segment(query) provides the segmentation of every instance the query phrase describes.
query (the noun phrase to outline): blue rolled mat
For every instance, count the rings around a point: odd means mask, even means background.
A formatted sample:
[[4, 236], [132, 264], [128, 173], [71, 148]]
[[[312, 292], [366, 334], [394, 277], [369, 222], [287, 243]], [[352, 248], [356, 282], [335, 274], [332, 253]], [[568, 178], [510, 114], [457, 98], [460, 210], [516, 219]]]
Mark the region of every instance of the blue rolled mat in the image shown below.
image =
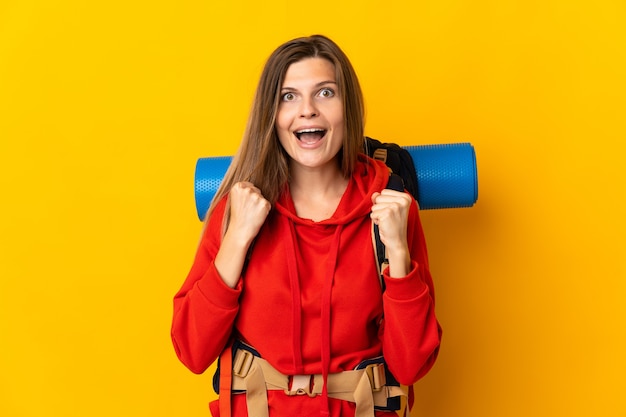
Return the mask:
[[[409, 146], [403, 146], [411, 155], [414, 161], [418, 182], [418, 195], [417, 200], [421, 209], [434, 209], [472, 207], [478, 196], [478, 189], [476, 159], [473, 146], [468, 143], [455, 143], [452, 144]], [[199, 219], [203, 220], [210, 205], [232, 160], [231, 155], [222, 157], [209, 157], [197, 159], [195, 173], [195, 196], [196, 208]]]
[[478, 195], [477, 167], [474, 148], [468, 143], [413, 146], [404, 147], [411, 155], [415, 164], [418, 183], [418, 193], [417, 200], [421, 209], [434, 209], [471, 207], [477, 201]]

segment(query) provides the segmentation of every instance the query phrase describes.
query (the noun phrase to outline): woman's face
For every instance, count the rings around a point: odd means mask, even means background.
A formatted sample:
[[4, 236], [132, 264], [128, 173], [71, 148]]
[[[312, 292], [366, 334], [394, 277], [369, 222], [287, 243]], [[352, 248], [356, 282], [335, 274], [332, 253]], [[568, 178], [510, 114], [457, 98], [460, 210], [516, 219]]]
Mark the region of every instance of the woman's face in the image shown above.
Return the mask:
[[316, 58], [306, 58], [290, 65], [286, 73], [282, 87], [276, 122], [276, 130], [280, 143], [291, 158], [291, 167], [321, 168], [329, 166], [337, 167], [335, 159], [343, 144], [344, 130], [343, 101], [339, 95], [334, 65], [328, 59]]

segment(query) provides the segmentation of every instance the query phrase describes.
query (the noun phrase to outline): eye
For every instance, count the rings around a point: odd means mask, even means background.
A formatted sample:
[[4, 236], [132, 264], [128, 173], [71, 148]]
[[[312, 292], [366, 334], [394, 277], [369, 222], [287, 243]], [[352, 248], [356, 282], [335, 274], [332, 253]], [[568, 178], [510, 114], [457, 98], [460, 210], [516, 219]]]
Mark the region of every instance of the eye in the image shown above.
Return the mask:
[[319, 92], [319, 96], [326, 98], [330, 98], [334, 96], [335, 94], [335, 93], [332, 89], [328, 88], [324, 88]]
[[295, 94], [294, 94], [291, 92], [286, 92], [288, 93], [284, 93], [281, 98], [282, 98], [282, 101], [293, 101], [295, 98]]

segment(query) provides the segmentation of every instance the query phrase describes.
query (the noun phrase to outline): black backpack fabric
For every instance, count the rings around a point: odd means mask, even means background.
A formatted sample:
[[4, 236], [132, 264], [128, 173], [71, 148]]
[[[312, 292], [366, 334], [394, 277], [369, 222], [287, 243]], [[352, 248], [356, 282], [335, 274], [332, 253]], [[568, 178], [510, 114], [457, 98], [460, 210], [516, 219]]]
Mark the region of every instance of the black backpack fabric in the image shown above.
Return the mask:
[[418, 197], [418, 184], [416, 171], [413, 159], [408, 151], [395, 143], [383, 143], [370, 137], [366, 137], [365, 146], [365, 153], [372, 158], [383, 161], [390, 168], [391, 172], [399, 176], [402, 180], [405, 188], [417, 201]]

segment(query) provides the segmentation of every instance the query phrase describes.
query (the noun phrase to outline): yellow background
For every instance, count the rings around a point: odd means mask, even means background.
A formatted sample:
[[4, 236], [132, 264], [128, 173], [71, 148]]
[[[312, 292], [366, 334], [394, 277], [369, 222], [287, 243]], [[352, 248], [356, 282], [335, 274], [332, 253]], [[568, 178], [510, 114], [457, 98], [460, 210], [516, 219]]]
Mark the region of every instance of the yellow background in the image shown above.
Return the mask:
[[445, 330], [440, 359], [430, 374], [417, 384], [415, 416], [513, 417], [544, 416], [625, 416], [626, 332], [625, 212], [626, 4], [621, 0], [490, 1], [486, 0], [262, 2], [162, 1], [3, 0], [0, 11], [0, 416], [208, 416], [206, 404], [212, 397], [209, 373], [196, 377], [178, 363], [169, 339], [171, 300], [189, 270], [201, 226], [194, 211], [193, 178], [196, 158], [235, 153], [262, 63], [274, 47], [292, 37], [320, 32], [334, 38], [351, 58], [363, 84], [368, 110], [367, 134], [381, 139], [411, 145], [468, 141], [476, 147], [479, 172], [479, 200], [474, 208], [423, 212], [437, 294], [438, 313]]

